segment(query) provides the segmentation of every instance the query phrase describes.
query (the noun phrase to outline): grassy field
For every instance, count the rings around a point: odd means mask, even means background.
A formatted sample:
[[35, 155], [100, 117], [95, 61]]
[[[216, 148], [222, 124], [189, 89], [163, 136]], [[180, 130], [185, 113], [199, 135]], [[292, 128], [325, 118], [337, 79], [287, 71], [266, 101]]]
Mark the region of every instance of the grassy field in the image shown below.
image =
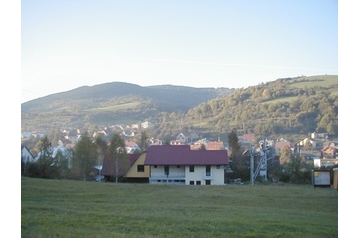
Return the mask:
[[[292, 88], [300, 88], [318, 86], [327, 87], [333, 84], [338, 84], [338, 75], [322, 75], [318, 76], [312, 76], [301, 78], [310, 81], [292, 83], [287, 87]], [[319, 81], [314, 81], [316, 80], [321, 80]]]
[[135, 108], [141, 104], [141, 102], [129, 102], [131, 103], [126, 103], [110, 106], [96, 108], [86, 109], [81, 111], [88, 114], [90, 114], [104, 112], [122, 111], [124, 111], [127, 109]]
[[286, 184], [282, 186], [266, 185], [189, 186], [179, 185], [121, 184], [58, 180], [47, 180], [21, 177], [21, 237], [28, 237], [175, 237], [305, 237], [338, 237], [338, 191], [330, 188], [316, 188], [306, 185], [298, 186]]

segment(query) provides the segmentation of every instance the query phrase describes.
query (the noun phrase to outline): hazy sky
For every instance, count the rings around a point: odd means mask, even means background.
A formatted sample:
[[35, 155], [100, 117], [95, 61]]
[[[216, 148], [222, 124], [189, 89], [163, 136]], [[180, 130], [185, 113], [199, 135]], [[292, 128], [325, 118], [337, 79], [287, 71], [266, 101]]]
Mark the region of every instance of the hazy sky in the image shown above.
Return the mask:
[[103, 0], [92, 1], [88, 0], [21, 0], [21, 103], [54, 93], [66, 91], [85, 85], [90, 86], [114, 81], [127, 82], [143, 86], [167, 84], [197, 87], [215, 87], [244, 88], [279, 78], [325, 74], [338, 74], [338, 0], [226, 0], [222, 1], [198, 0], [145, 1]]

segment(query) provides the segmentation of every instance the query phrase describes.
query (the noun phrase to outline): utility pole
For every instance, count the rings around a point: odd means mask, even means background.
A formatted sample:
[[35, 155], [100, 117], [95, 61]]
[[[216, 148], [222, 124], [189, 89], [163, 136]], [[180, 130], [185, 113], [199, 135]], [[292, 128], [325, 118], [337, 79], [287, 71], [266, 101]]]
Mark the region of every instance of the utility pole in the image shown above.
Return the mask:
[[115, 168], [116, 166], [116, 171], [115, 176], [116, 174], [115, 182], [118, 183], [118, 156], [122, 151], [123, 153], [123, 148], [119, 147], [117, 147], [116, 152], [117, 152], [116, 155], [116, 163]]

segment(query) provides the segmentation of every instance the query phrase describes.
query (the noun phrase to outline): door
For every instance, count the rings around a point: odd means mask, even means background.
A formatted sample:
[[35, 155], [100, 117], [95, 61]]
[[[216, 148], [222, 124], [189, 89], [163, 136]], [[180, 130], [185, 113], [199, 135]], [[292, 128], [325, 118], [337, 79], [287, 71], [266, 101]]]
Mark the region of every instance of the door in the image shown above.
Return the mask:
[[206, 167], [206, 176], [211, 176], [211, 167], [212, 166], [208, 165]]
[[169, 166], [167, 165], [165, 166], [164, 167], [164, 171], [166, 176], [168, 177], [169, 173]]

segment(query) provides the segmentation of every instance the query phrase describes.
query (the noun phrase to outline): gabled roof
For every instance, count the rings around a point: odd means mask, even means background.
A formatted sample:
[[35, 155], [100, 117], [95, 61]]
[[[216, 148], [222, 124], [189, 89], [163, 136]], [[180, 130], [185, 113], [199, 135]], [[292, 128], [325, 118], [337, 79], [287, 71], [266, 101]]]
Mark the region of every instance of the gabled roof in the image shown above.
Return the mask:
[[144, 165], [219, 165], [228, 164], [228, 156], [226, 150], [191, 150], [189, 145], [167, 145], [157, 146], [155, 145], [148, 148], [145, 162]]
[[128, 147], [135, 147], [137, 145], [136, 142], [132, 141], [125, 141], [125, 146]]
[[[103, 160], [102, 175], [111, 176], [115, 176], [116, 172], [116, 159], [111, 159], [109, 155], [105, 155]], [[128, 168], [124, 169], [120, 164], [120, 160], [118, 160], [118, 176], [122, 176], [127, 172]], [[130, 159], [130, 155], [128, 158]], [[131, 166], [132, 164], [130, 160]], [[134, 159], [134, 161], [133, 164], [135, 161]]]
[[255, 134], [243, 134], [242, 137], [243, 140], [254, 140], [255, 138]]
[[289, 142], [285, 142], [279, 141], [275, 143], [275, 148], [282, 149], [286, 146], [291, 147], [291, 143]]
[[132, 166], [139, 157], [141, 154], [129, 154], [130, 165]]
[[207, 143], [206, 149], [209, 150], [220, 150], [224, 149], [224, 145], [222, 141], [211, 141]]

